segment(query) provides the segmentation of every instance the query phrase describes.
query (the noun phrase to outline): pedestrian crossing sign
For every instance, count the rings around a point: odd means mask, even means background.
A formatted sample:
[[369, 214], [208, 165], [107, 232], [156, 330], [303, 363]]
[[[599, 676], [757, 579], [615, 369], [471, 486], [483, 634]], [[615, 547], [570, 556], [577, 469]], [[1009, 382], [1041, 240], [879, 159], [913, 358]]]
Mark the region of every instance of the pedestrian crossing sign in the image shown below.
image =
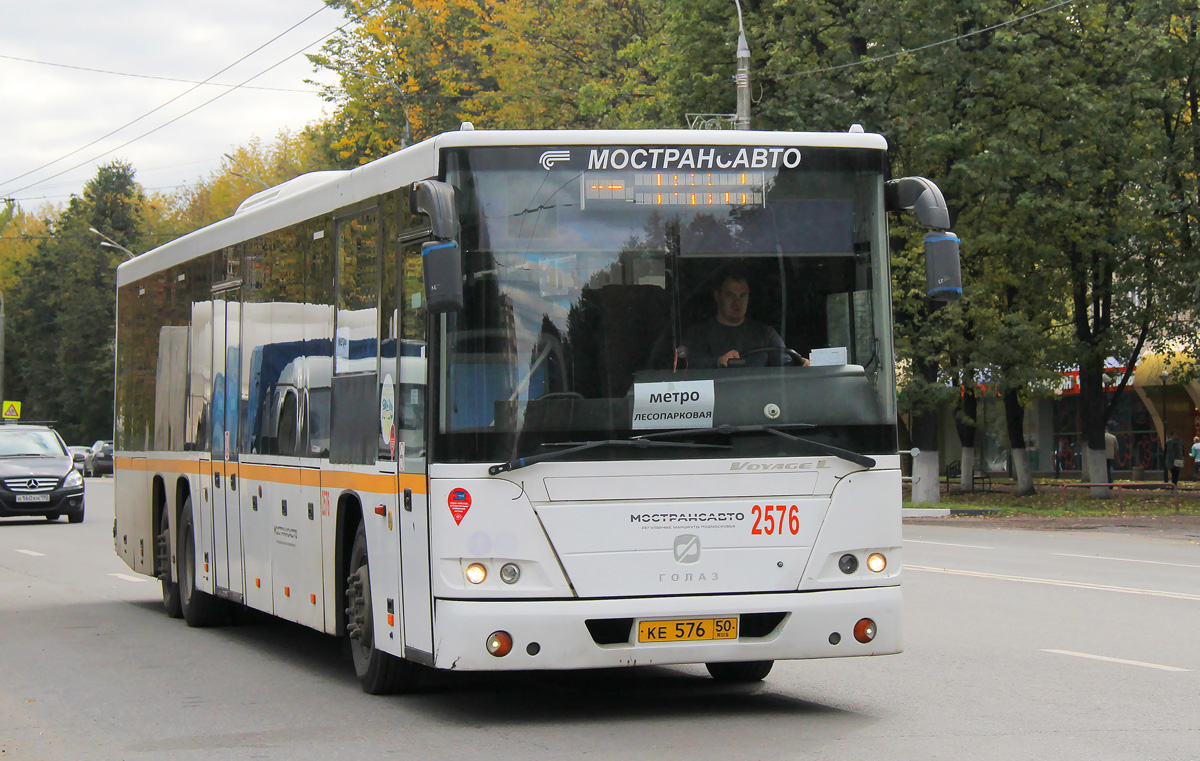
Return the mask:
[[20, 419], [21, 415], [21, 402], [17, 401], [3, 401], [2, 405], [3, 415], [3, 419], [7, 420], [11, 419], [16, 420]]

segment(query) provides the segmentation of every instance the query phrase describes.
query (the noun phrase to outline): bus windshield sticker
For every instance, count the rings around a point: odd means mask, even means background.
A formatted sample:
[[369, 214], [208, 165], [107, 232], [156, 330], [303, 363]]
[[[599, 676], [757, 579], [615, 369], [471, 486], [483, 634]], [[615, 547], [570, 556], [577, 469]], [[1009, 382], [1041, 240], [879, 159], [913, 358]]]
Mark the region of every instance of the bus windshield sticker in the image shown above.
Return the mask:
[[632, 428], [636, 430], [652, 429], [705, 428], [712, 427], [715, 394], [714, 380], [707, 380], [635, 384]]
[[449, 493], [448, 500], [448, 506], [457, 525], [460, 525], [471, 505], [471, 498], [469, 493], [466, 489], [456, 488]]

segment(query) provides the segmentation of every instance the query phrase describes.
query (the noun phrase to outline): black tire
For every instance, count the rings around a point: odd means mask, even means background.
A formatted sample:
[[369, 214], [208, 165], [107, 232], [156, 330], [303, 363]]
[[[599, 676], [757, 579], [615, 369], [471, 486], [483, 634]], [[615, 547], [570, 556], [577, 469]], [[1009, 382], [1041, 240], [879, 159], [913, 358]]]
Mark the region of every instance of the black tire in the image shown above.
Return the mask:
[[53, 522], [58, 520], [60, 516], [59, 514], [48, 514], [45, 516], [48, 521]]
[[166, 552], [166, 557], [159, 560], [165, 566], [159, 569], [162, 588], [163, 605], [167, 614], [170, 618], [178, 619], [183, 617], [180, 595], [179, 583], [171, 580], [170, 525], [170, 512], [169, 507], [165, 502], [161, 509], [161, 528], [156, 549], [161, 548]]
[[347, 566], [346, 610], [349, 645], [356, 675], [364, 692], [374, 695], [391, 694], [408, 691], [414, 686], [417, 665], [374, 648], [374, 624], [370, 593], [370, 582], [366, 540], [364, 526], [359, 522]]
[[68, 523], [75, 524], [81, 523], [84, 521], [85, 513], [85, 508], [82, 503], [78, 509], [67, 513]]
[[761, 681], [769, 674], [773, 666], [773, 660], [763, 661], [735, 662], [717, 662], [705, 664], [712, 678], [720, 681], [734, 683], [744, 683]]
[[190, 627], [205, 627], [215, 625], [223, 621], [225, 612], [223, 601], [197, 589], [195, 584], [196, 558], [191, 501], [189, 496], [185, 501], [181, 511], [180, 524], [178, 535], [179, 544], [178, 549], [180, 605], [183, 619]]

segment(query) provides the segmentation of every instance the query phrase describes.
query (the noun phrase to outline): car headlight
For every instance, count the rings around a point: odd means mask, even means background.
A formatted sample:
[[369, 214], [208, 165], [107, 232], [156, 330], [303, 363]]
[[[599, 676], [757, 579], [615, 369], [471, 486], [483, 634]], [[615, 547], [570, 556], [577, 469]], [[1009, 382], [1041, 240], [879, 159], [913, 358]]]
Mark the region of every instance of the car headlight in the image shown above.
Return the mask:
[[71, 488], [81, 486], [85, 483], [82, 474], [73, 468], [65, 477], [63, 485], [66, 488]]

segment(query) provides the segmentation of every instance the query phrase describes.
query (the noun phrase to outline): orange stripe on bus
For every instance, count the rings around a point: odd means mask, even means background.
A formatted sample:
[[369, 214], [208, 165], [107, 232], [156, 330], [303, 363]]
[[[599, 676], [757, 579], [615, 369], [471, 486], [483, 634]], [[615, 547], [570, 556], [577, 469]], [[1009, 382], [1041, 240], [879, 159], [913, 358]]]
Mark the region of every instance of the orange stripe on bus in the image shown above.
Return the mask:
[[118, 471], [197, 475], [205, 476], [214, 473], [224, 476], [233, 475], [252, 481], [365, 492], [389, 493], [407, 488], [416, 494], [426, 494], [426, 480], [423, 474], [399, 474], [399, 485], [397, 489], [397, 477], [392, 474], [374, 474], [273, 465], [119, 457], [115, 459], [115, 467]]

